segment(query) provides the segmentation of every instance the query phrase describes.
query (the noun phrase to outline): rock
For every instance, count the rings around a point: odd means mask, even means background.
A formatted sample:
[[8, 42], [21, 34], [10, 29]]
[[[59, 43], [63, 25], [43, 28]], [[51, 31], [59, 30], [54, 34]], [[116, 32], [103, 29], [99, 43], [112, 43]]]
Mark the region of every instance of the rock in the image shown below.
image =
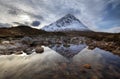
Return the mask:
[[95, 46], [91, 45], [89, 45], [88, 48], [89, 49], [93, 50], [93, 49], [97, 48]]
[[80, 40], [78, 39], [80, 38], [74, 37], [70, 40], [71, 45], [72, 44], [78, 44]]
[[31, 44], [29, 45], [32, 47], [36, 46], [40, 46], [44, 43], [41, 41], [35, 41]]
[[0, 43], [5, 44], [9, 44], [11, 42], [7, 41], [3, 41]]
[[34, 48], [28, 48], [22, 51], [28, 55], [32, 54], [34, 52], [33, 49]]
[[58, 40], [57, 39], [56, 44], [62, 44], [62, 41]]
[[48, 41], [44, 41], [43, 44], [43, 45], [48, 46], [49, 44], [49, 42]]
[[21, 41], [24, 45], [25, 44], [29, 45], [33, 43], [33, 39], [29, 37], [25, 37], [21, 39]]
[[71, 47], [70, 46], [69, 44], [64, 44], [63, 46], [67, 48]]
[[95, 75], [93, 75], [91, 79], [100, 79]]
[[44, 48], [39, 46], [38, 45], [35, 49], [36, 53], [43, 53], [44, 52]]
[[19, 55], [23, 53], [21, 51], [17, 51], [13, 53], [16, 55]]
[[120, 54], [120, 47], [117, 47], [116, 49], [112, 51], [112, 52], [116, 54]]
[[90, 64], [84, 64], [83, 67], [87, 69], [91, 69], [92, 68]]
[[5, 52], [5, 55], [10, 55], [14, 53], [15, 52], [7, 50], [3, 52]]
[[66, 69], [67, 67], [67, 63], [62, 63], [61, 65], [63, 69]]
[[87, 71], [83, 70], [79, 70], [83, 73], [87, 73]]
[[5, 53], [4, 52], [0, 50], [0, 55], [5, 55]]

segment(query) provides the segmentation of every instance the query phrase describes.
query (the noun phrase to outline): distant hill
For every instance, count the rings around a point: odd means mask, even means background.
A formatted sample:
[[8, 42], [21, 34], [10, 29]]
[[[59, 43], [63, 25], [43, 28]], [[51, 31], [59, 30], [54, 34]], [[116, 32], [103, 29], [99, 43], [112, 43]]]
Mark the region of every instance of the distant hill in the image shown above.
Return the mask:
[[48, 32], [41, 30], [29, 27], [29, 26], [24, 25], [20, 25], [16, 27], [6, 28], [0, 28], [0, 37], [15, 37], [24, 36], [28, 36], [41, 35], [48, 35], [49, 33], [49, 35], [53, 34], [57, 34], [57, 35], [61, 34], [62, 35], [63, 34], [64, 36], [64, 33], [57, 33], [53, 32], [55, 33], [49, 32]]

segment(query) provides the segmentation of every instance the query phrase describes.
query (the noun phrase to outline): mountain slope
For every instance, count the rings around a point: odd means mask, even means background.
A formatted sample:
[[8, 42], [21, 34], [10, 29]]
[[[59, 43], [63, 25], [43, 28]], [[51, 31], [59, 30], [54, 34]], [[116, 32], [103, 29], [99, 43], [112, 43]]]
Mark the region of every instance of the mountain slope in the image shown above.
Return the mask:
[[63, 17], [54, 23], [51, 24], [42, 28], [43, 30], [52, 32], [55, 31], [90, 31], [86, 26], [79, 21], [76, 17], [71, 14], [67, 14], [67, 15]]

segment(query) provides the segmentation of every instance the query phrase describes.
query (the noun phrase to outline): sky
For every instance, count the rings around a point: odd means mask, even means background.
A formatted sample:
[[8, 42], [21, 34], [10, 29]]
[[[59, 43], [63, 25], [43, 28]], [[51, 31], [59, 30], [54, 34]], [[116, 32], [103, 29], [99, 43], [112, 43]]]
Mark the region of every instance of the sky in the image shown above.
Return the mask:
[[46, 25], [48, 25], [56, 21], [67, 14], [72, 14], [77, 17], [80, 21], [90, 29], [94, 31], [110, 32], [117, 33], [115, 32], [120, 32], [120, 0], [0, 0], [0, 27], [10, 27], [11, 25], [15, 25], [20, 23], [29, 25], [31, 24], [35, 24], [35, 23], [32, 22], [39, 22], [41, 23], [36, 23], [41, 25], [37, 26], [39, 28], [43, 27]]

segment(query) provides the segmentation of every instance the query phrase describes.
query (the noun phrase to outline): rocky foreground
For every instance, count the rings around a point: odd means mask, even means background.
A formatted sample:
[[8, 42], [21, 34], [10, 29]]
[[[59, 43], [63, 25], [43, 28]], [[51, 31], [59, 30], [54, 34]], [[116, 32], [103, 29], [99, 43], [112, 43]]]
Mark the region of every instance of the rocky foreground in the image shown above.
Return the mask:
[[43, 53], [44, 51], [44, 49], [40, 46], [45, 46], [52, 47], [54, 45], [62, 45], [66, 47], [69, 47], [71, 43], [72, 44], [76, 45], [81, 44], [85, 44], [90, 47], [87, 47], [92, 50], [97, 47], [107, 51], [113, 52], [111, 53], [115, 54], [120, 55], [120, 47], [117, 43], [113, 41], [113, 42], [100, 41], [94, 40], [90, 38], [78, 36], [76, 37], [71, 36], [73, 37], [67, 36], [55, 36], [57, 35], [51, 36], [44, 36], [44, 37], [40, 35], [38, 36], [34, 36], [30, 37], [26, 36], [21, 38], [22, 37], [18, 38], [3, 38], [5, 39], [1, 38], [0, 41], [0, 54], [3, 55], [9, 55], [14, 54], [19, 55], [17, 54], [27, 53], [25, 54], [29, 55], [35, 52], [38, 53]]
[[89, 31], [78, 31], [58, 32], [48, 32], [41, 30], [35, 29], [25, 25], [21, 25], [17, 27], [7, 28], [0, 28], [0, 54], [3, 55], [20, 54], [24, 53], [29, 54], [31, 54], [35, 52], [37, 53], [41, 53], [45, 50], [40, 46], [47, 46], [51, 48], [52, 47], [55, 45], [59, 45], [57, 46], [63, 45], [65, 47], [70, 47], [70, 44], [78, 45], [79, 44], [85, 44], [90, 47], [88, 48], [92, 50], [97, 47], [107, 51], [113, 52], [112, 53], [120, 55], [120, 33], [115, 34], [109, 33], [104, 33]]

